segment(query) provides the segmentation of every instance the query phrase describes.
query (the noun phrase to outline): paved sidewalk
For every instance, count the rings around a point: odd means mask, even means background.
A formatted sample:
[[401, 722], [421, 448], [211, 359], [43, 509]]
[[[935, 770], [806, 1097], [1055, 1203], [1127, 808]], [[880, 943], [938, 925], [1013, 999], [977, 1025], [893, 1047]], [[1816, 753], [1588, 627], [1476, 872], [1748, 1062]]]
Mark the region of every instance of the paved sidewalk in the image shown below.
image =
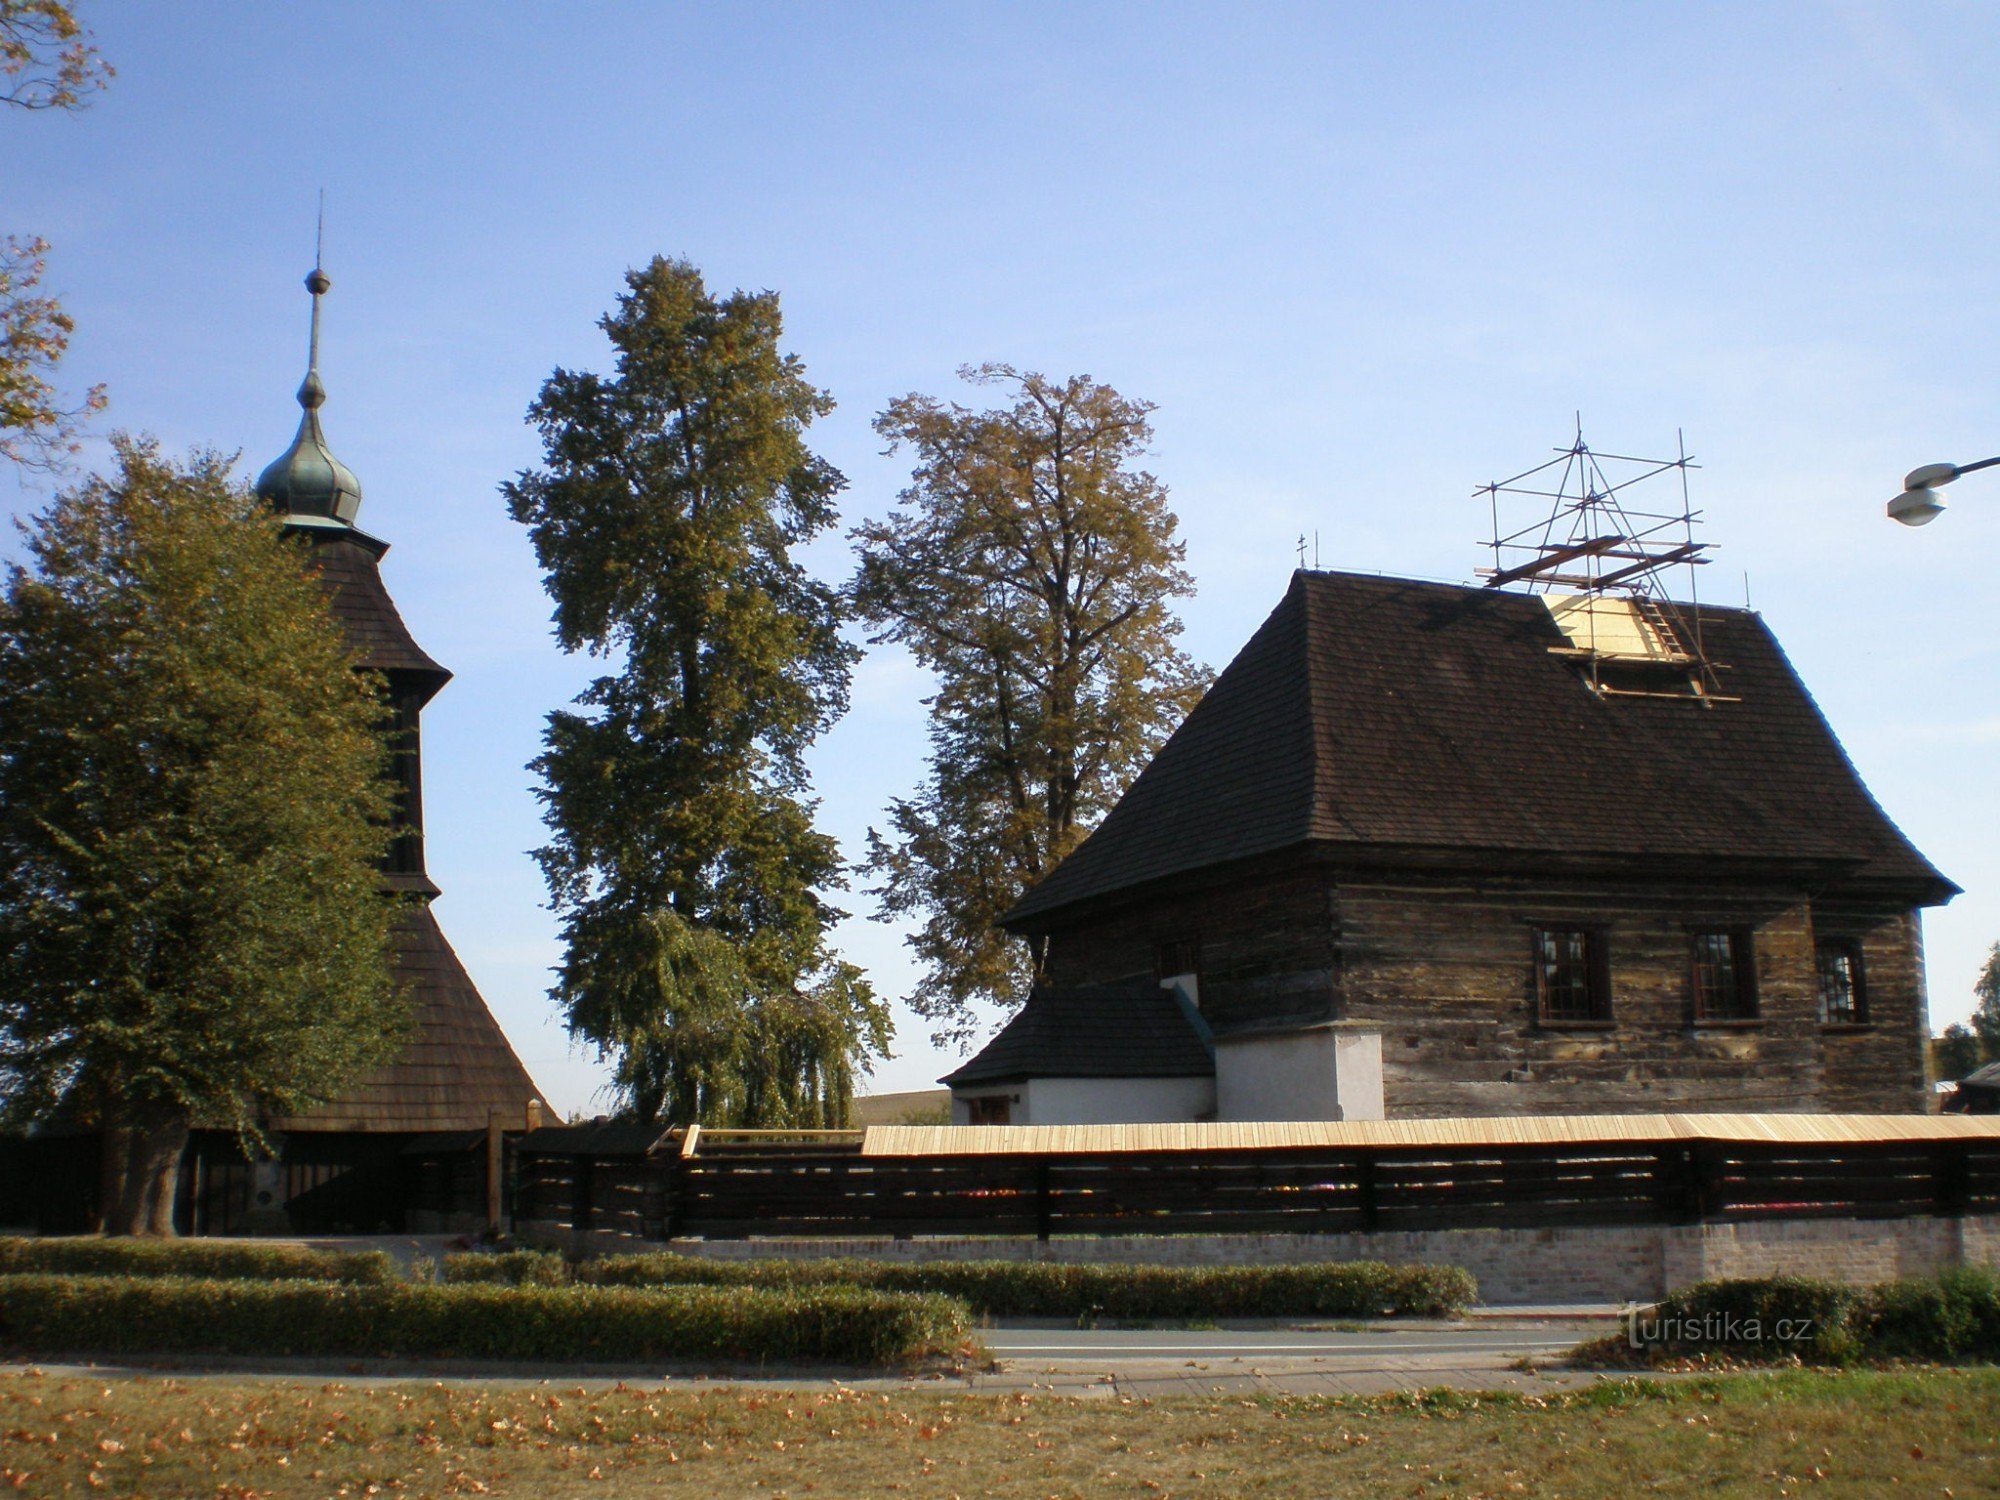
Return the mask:
[[895, 1375], [786, 1373], [691, 1375], [634, 1370], [623, 1375], [452, 1370], [350, 1362], [338, 1368], [253, 1368], [208, 1364], [147, 1365], [31, 1363], [0, 1363], [0, 1378], [35, 1371], [54, 1377], [170, 1379], [183, 1382], [257, 1381], [380, 1386], [418, 1383], [507, 1388], [536, 1386], [594, 1389], [622, 1386], [675, 1392], [749, 1388], [784, 1390], [840, 1388], [884, 1392], [961, 1390], [969, 1394], [1035, 1393], [1101, 1399], [1279, 1395], [1365, 1395], [1444, 1388], [1470, 1392], [1503, 1391], [1541, 1393], [1582, 1386], [1617, 1377], [1589, 1371], [1523, 1371], [1497, 1361], [1480, 1364], [1407, 1358], [1389, 1364], [1332, 1360], [1122, 1361], [1114, 1371], [1093, 1362], [997, 1363], [989, 1367]]
[[[993, 1369], [944, 1378], [972, 1392], [993, 1394], [1035, 1391], [1071, 1396], [1119, 1398], [1210, 1397], [1217, 1395], [1272, 1396], [1369, 1395], [1446, 1388], [1471, 1392], [1499, 1391], [1542, 1393], [1596, 1383], [1604, 1377], [1592, 1371], [1522, 1370], [1511, 1361], [1492, 1358], [1401, 1356], [1391, 1359], [1324, 1358], [1271, 1360], [1171, 1361], [1124, 1360], [1109, 1370], [1097, 1362], [1059, 1361], [1045, 1363], [1003, 1362]], [[883, 1388], [878, 1382], [865, 1382], [869, 1388]]]

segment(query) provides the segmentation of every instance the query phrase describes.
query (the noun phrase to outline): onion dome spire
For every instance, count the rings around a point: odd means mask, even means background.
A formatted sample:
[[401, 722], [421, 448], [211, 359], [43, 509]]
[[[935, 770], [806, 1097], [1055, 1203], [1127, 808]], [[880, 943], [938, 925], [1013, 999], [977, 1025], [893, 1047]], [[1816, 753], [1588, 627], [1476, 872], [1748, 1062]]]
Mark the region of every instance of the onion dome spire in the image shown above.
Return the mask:
[[362, 497], [361, 485], [353, 472], [332, 454], [321, 429], [319, 411], [327, 397], [318, 366], [322, 298], [332, 282], [316, 264], [303, 283], [313, 296], [308, 370], [296, 396], [304, 412], [290, 448], [263, 471], [256, 483], [256, 493], [285, 513], [293, 523], [310, 526], [352, 526]]

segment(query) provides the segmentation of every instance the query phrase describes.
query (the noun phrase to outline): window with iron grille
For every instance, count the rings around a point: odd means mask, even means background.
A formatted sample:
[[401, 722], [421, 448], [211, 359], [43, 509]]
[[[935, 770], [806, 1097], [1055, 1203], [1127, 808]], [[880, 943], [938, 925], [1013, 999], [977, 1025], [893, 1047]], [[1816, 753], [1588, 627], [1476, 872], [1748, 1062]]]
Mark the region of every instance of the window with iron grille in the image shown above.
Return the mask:
[[1751, 933], [1746, 929], [1701, 930], [1691, 934], [1691, 983], [1695, 1021], [1741, 1021], [1757, 1018], [1756, 977]]
[[1535, 930], [1534, 963], [1540, 1020], [1547, 1023], [1607, 1022], [1611, 1019], [1610, 984], [1605, 935], [1600, 929], [1544, 927]]
[[1867, 1011], [1860, 944], [1852, 940], [1821, 940], [1817, 946], [1817, 959], [1820, 1019], [1826, 1025], [1857, 1025], [1867, 1023]]

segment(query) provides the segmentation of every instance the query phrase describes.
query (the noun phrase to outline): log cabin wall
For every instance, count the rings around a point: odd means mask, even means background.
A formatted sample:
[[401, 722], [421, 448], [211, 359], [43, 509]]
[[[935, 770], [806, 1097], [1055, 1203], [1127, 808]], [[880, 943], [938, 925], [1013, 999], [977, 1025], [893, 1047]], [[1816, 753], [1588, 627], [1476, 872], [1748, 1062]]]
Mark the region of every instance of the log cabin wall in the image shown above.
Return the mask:
[[[1802, 897], [1687, 898], [1525, 883], [1502, 889], [1351, 880], [1339, 887], [1347, 977], [1346, 1017], [1382, 1025], [1386, 1105], [1391, 1116], [1711, 1110], [1813, 1110], [1824, 1095], [1809, 907]], [[1594, 928], [1601, 933], [1609, 979], [1609, 1019], [1555, 1023], [1540, 1017], [1532, 949], [1537, 926]], [[1696, 1026], [1692, 1020], [1690, 933], [1696, 926], [1751, 930], [1758, 1005], [1756, 1021]]]
[[[1061, 985], [1123, 983], [1154, 978], [1165, 944], [1198, 941], [1201, 1012], [1218, 1031], [1330, 1018], [1381, 1026], [1387, 1112], [1391, 1118], [1652, 1111], [1921, 1111], [1931, 1108], [1922, 1041], [1927, 1032], [1919, 929], [1915, 913], [1856, 902], [1816, 904], [1805, 890], [1742, 886], [1364, 873], [1273, 864], [1099, 914], [1052, 934], [1051, 975]], [[1601, 930], [1611, 987], [1609, 1023], [1555, 1025], [1540, 1018], [1533, 963], [1533, 931], [1544, 924]], [[1694, 1022], [1691, 934], [1706, 929], [1749, 933], [1757, 1014], [1747, 1022]], [[1865, 987], [1865, 1022], [1849, 1026], [1821, 1024], [1818, 945], [1823, 938], [1856, 943]]]
[[1218, 1029], [1288, 1018], [1304, 1020], [1331, 1019], [1337, 1015], [1339, 945], [1330, 888], [1322, 869], [1275, 866], [1243, 872], [1234, 880], [1210, 883], [1105, 913], [1052, 935], [1050, 981], [1063, 987], [1148, 982], [1163, 976], [1163, 966], [1175, 962], [1163, 951], [1176, 944], [1194, 955], [1202, 1016]]
[[1814, 904], [1815, 933], [1822, 940], [1852, 940], [1861, 951], [1865, 1021], [1858, 1026], [1826, 1026], [1820, 1032], [1825, 1061], [1827, 1110], [1861, 1112], [1935, 1109], [1925, 1043], [1930, 1031], [1920, 913], [1876, 904], [1822, 900]]

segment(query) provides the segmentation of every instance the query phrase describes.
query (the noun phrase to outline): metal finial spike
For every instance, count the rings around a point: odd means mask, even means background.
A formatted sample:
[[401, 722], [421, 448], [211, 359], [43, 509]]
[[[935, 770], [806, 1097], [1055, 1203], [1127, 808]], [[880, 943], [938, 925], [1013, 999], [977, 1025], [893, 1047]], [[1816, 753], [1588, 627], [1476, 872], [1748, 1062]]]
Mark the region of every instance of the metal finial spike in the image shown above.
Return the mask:
[[306, 277], [304, 283], [312, 297], [312, 306], [308, 372], [297, 394], [298, 403], [310, 412], [324, 404], [326, 392], [318, 371], [320, 332], [321, 298], [331, 288], [331, 281], [317, 265]]

